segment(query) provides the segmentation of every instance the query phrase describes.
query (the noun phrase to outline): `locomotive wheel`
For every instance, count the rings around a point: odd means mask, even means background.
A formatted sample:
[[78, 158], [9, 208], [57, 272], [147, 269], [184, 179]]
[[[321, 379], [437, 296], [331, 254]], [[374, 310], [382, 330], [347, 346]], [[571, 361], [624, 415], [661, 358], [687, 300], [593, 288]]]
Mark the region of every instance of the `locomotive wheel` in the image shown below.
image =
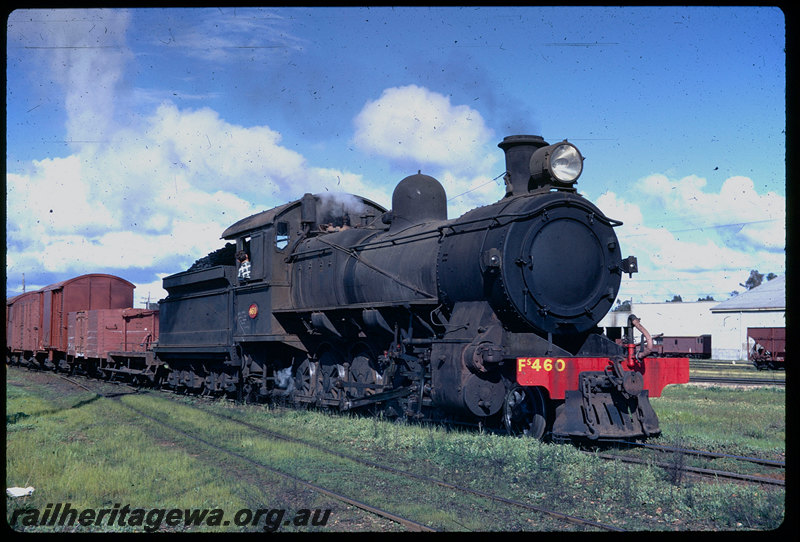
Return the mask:
[[342, 385], [346, 372], [340, 356], [332, 350], [328, 350], [321, 355], [319, 361], [319, 365], [322, 388], [322, 396], [323, 400], [332, 400], [337, 401], [345, 394]]
[[354, 357], [350, 369], [350, 381], [357, 384], [370, 386], [370, 388], [356, 387], [350, 389], [350, 396], [360, 398], [366, 395], [370, 395], [375, 393], [374, 387], [378, 384], [381, 378], [374, 366], [372, 359], [368, 352], [364, 351]]
[[241, 401], [248, 404], [259, 404], [259, 397], [257, 392], [258, 386], [256, 382], [249, 378], [242, 382], [239, 389], [240, 391]]
[[546, 425], [547, 415], [547, 404], [546, 399], [540, 389], [536, 387], [527, 387], [515, 386], [506, 395], [503, 408], [503, 420], [508, 433], [514, 435], [521, 435], [539, 439], [543, 437]]
[[297, 367], [295, 378], [295, 396], [299, 398], [313, 398], [318, 388], [319, 376], [320, 376], [319, 367], [317, 363], [307, 358]]

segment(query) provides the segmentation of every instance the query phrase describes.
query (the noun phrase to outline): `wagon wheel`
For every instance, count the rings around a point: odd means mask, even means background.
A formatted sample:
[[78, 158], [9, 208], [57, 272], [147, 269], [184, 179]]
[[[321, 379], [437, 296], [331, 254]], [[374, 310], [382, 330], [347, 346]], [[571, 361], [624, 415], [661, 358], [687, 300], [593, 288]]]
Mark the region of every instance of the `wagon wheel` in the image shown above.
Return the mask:
[[540, 389], [536, 387], [527, 387], [515, 386], [506, 395], [503, 408], [503, 420], [508, 433], [514, 435], [522, 435], [538, 439], [543, 437], [546, 425], [547, 413], [547, 406], [546, 399]]
[[366, 395], [374, 394], [376, 391], [375, 386], [382, 384], [382, 377], [375, 368], [373, 360], [369, 353], [365, 350], [360, 352], [353, 358], [350, 369], [350, 382], [361, 385], [370, 385], [366, 388], [361, 386], [350, 388], [350, 395], [357, 398], [360, 398]]

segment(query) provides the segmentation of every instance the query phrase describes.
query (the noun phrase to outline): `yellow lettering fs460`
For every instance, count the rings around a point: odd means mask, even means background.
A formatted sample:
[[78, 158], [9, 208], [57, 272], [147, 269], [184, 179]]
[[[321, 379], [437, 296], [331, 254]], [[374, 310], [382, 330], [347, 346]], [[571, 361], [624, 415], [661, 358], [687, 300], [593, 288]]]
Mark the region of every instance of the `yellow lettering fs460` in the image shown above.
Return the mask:
[[559, 358], [555, 359], [547, 358], [518, 358], [518, 372], [522, 372], [528, 370], [550, 372], [554, 370], [557, 372], [563, 372], [566, 367], [566, 363], [564, 359]]

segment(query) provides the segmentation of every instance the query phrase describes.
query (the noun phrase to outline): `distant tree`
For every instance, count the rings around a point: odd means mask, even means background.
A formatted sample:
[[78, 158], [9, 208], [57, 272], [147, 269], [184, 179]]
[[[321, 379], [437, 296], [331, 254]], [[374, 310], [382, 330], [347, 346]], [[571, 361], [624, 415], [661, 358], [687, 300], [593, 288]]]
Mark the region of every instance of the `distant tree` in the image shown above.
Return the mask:
[[682, 302], [682, 300], [681, 296], [676, 294], [676, 295], [673, 296], [672, 300], [668, 300], [665, 302]]
[[739, 293], [738, 291], [734, 290], [729, 293], [730, 297], [734, 297], [738, 295]]
[[628, 300], [623, 301], [617, 300], [617, 304], [612, 310], [612, 312], [623, 311], [630, 311], [631, 309], [631, 302], [632, 301]]
[[698, 301], [714, 301], [714, 298], [710, 295], [708, 295], [704, 298], [698, 298], [697, 302]]
[[770, 281], [777, 277], [778, 276], [771, 272], [769, 273], [768, 273], [766, 277], [767, 281]]
[[764, 275], [760, 273], [755, 269], [750, 271], [750, 275], [744, 284], [740, 283], [740, 286], [743, 286], [747, 290], [753, 289], [761, 284], [763, 280]]

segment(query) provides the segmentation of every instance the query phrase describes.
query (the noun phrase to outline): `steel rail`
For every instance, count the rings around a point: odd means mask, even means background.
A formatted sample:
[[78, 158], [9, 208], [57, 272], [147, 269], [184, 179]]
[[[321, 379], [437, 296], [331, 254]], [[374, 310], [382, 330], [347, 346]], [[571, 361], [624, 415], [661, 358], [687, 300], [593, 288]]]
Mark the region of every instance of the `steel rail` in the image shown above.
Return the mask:
[[623, 462], [657, 466], [669, 470], [679, 470], [704, 476], [726, 478], [768, 485], [785, 486], [785, 480], [760, 476], [750, 475], [712, 469], [682, 465], [677, 465], [667, 462], [652, 461], [645, 459], [628, 457], [610, 454], [594, 454], [598, 457], [608, 460], [619, 460]]
[[66, 377], [59, 375], [58, 376], [100, 397], [113, 400], [137, 414], [189, 439], [199, 442], [210, 448], [246, 462], [322, 494], [376, 515], [395, 522], [412, 531], [421, 532], [436, 532], [437, 530], [415, 521], [367, 504], [330, 490], [279, 470], [241, 454], [227, 449], [156, 418], [138, 409], [119, 400], [119, 395], [113, 396], [108, 396], [91, 389], [84, 385]]
[[[579, 517], [561, 513], [541, 507], [454, 484], [426, 476], [399, 469], [347, 454], [266, 429], [240, 419], [193, 406], [191, 407], [221, 419], [235, 422], [264, 435], [307, 446], [313, 449], [367, 466], [402, 476], [415, 479], [449, 489], [466, 493], [540, 513], [578, 525], [589, 526], [609, 531], [620, 532], [626, 532], [626, 529]], [[262, 465], [234, 452], [228, 451], [204, 440], [182, 431], [139, 411], [133, 407], [121, 403], [126, 407], [141, 415], [188, 437], [201, 442], [213, 448], [217, 448], [229, 454], [258, 465], [284, 476], [295, 479], [290, 475], [277, 471], [266, 465]], [[107, 397], [75, 381], [62, 376], [66, 380], [100, 396]], [[398, 518], [397, 522], [402, 524], [403, 518]], [[299, 483], [310, 484], [299, 480], [294, 480]], [[328, 491], [323, 488], [318, 488], [321, 492]], [[353, 506], [363, 507], [352, 502]], [[150, 393], [144, 390], [144, 394]], [[434, 530], [426, 527], [426, 530]]]
[[736, 378], [717, 377], [709, 376], [695, 376], [690, 378], [689, 383], [709, 383], [730, 384], [753, 385], [764, 385], [785, 386], [785, 380], [762, 379]]
[[785, 468], [785, 462], [781, 461], [760, 458], [700, 450], [691, 449], [641, 442], [633, 442], [618, 440], [613, 441], [606, 441], [631, 446], [644, 448], [671, 453], [683, 453], [683, 454], [716, 459], [720, 458], [725, 459], [730, 459], [773, 467], [780, 468]]
[[320, 451], [367, 466], [402, 476], [415, 479], [440, 486], [449, 489], [459, 491], [503, 503], [512, 505], [540, 513], [578, 525], [589, 526], [610, 531], [625, 532], [626, 530], [618, 527], [566, 514], [481, 491], [468, 488], [426, 476], [384, 465], [365, 459], [337, 451], [263, 428], [249, 422], [230, 416], [195, 407], [196, 409], [221, 419], [235, 422], [264, 435], [280, 439], [289, 442], [301, 444]]

